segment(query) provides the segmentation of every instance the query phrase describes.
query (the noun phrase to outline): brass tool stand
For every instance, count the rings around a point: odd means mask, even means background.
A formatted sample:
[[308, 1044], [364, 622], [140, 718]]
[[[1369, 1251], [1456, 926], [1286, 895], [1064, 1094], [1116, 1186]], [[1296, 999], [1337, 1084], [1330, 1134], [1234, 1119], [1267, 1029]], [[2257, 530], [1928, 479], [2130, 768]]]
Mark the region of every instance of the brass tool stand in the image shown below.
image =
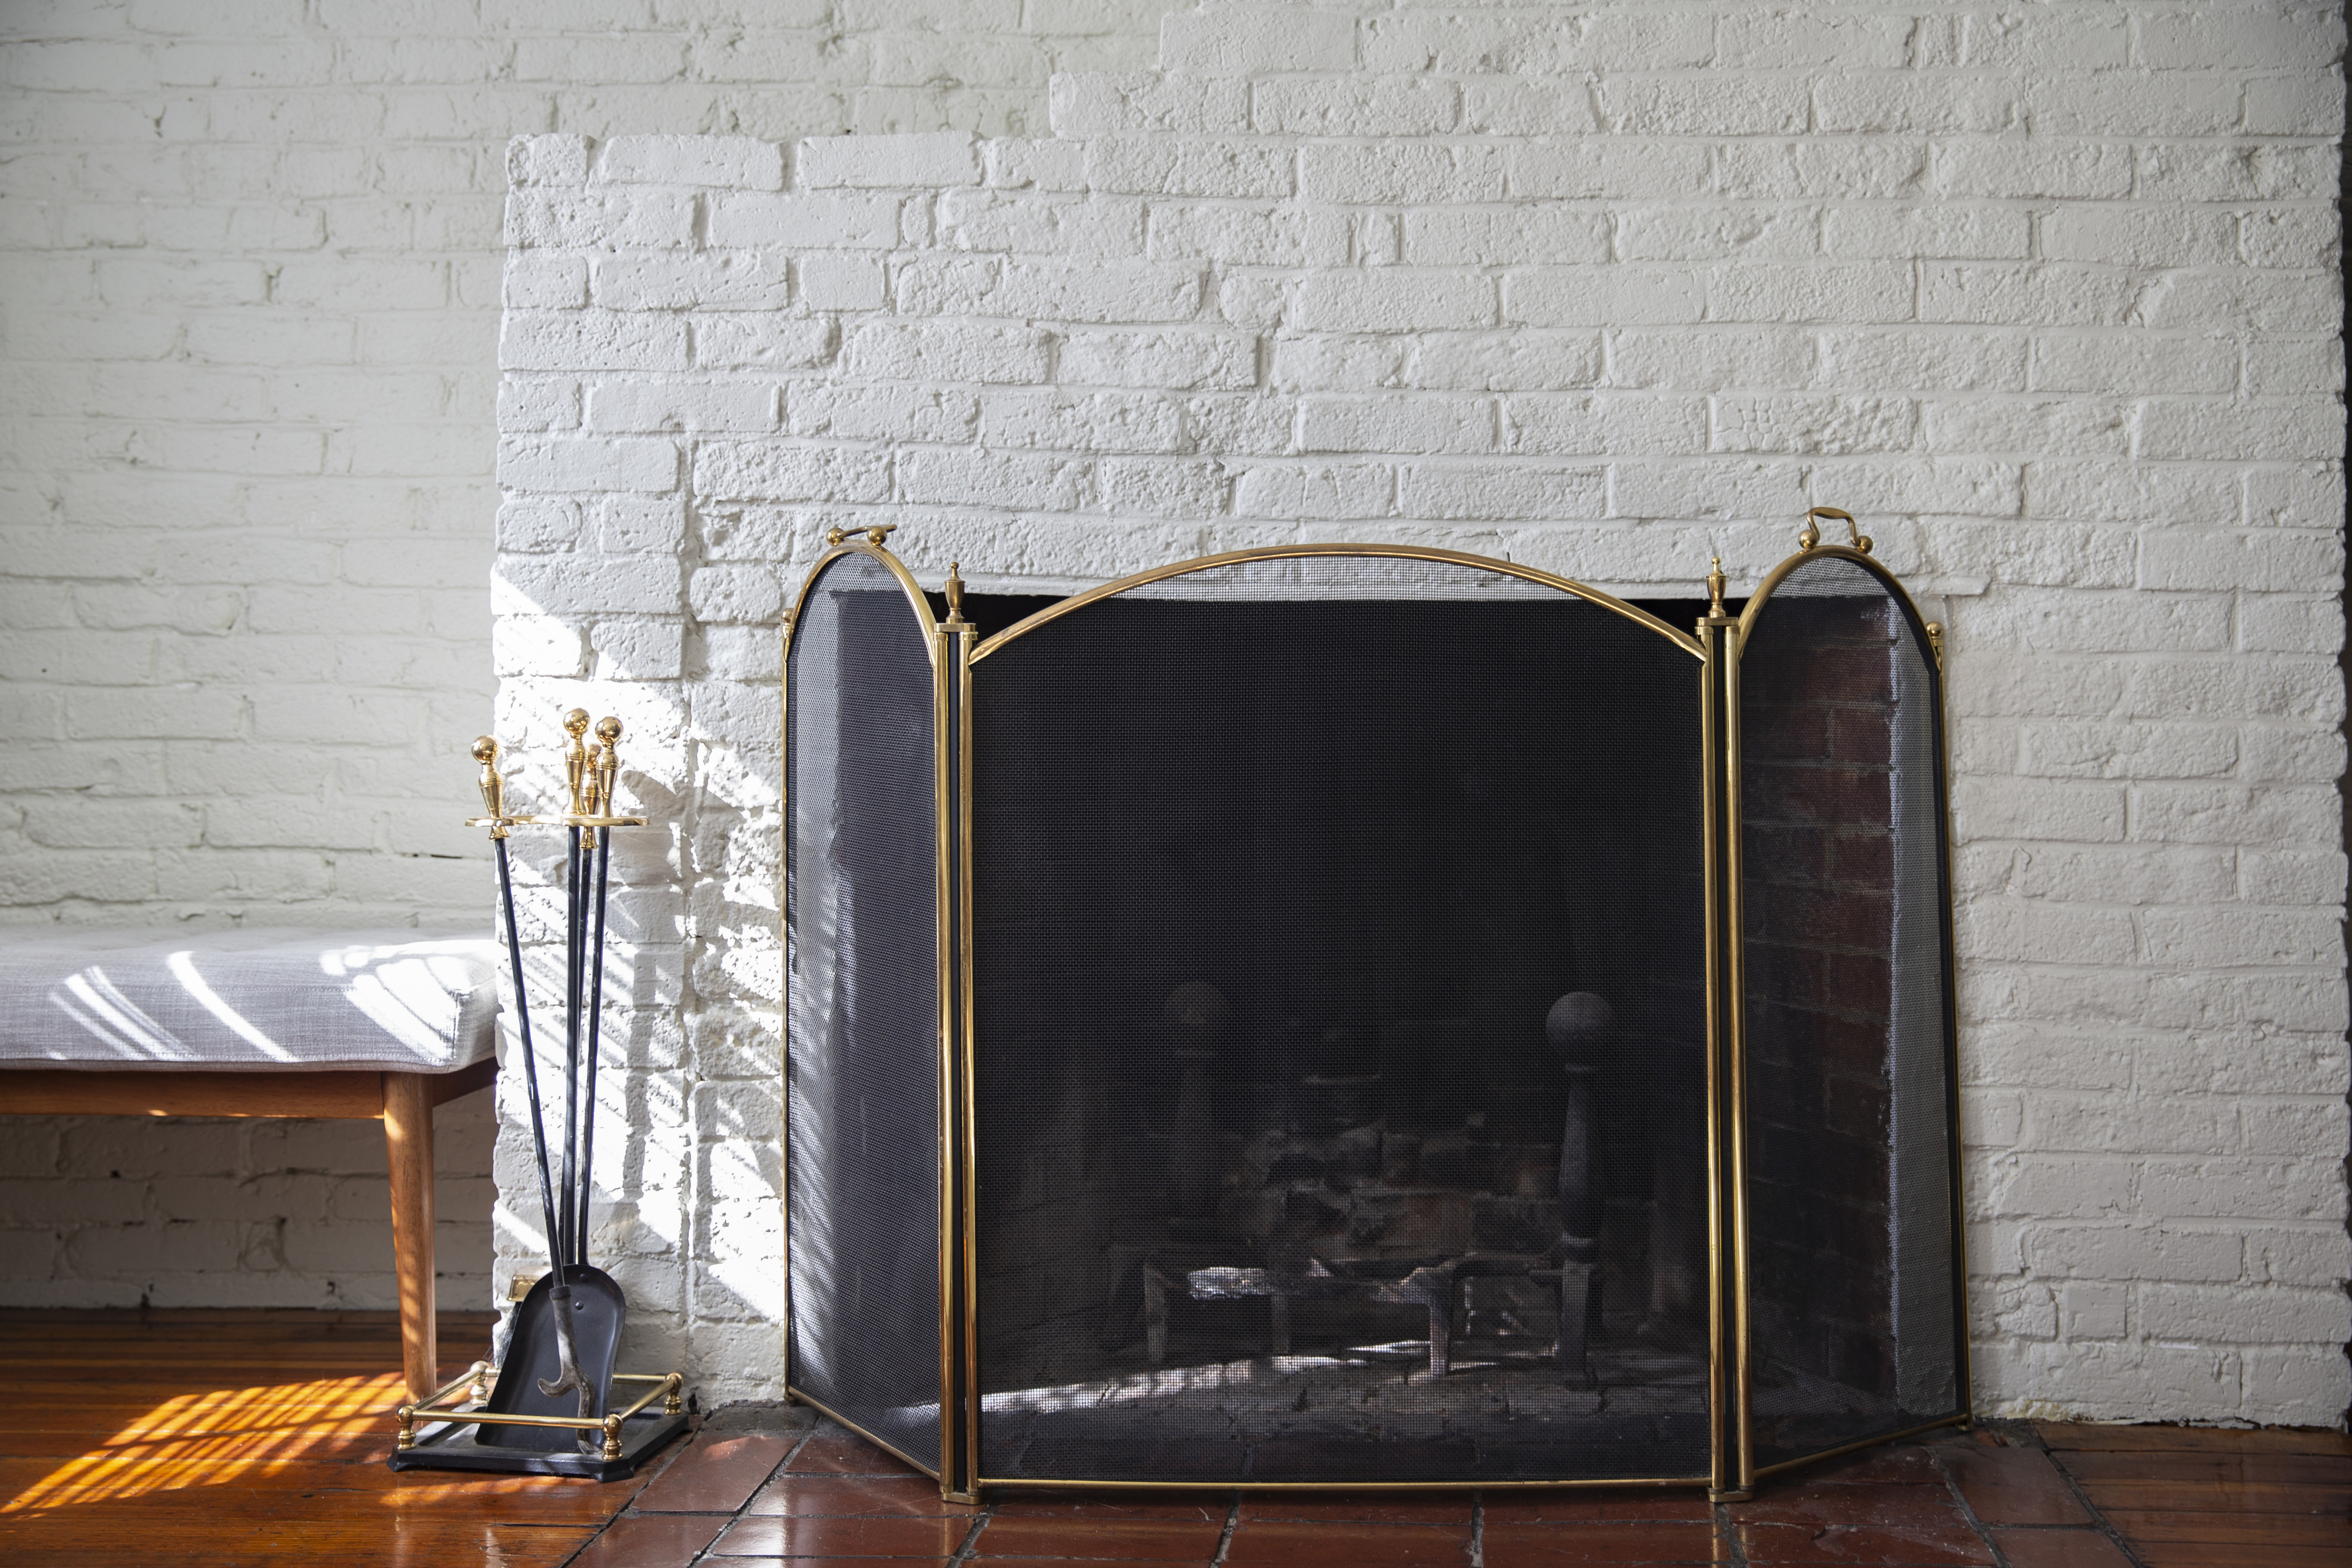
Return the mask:
[[[596, 726], [597, 745], [583, 745], [589, 716], [575, 708], [565, 718], [570, 810], [551, 819], [509, 813], [495, 737], [480, 737], [473, 747], [486, 813], [466, 825], [487, 828], [494, 845], [552, 1270], [523, 1300], [506, 1369], [481, 1361], [422, 1401], [397, 1408], [398, 1435], [389, 1468], [453, 1469], [624, 1479], [687, 1426], [682, 1374], [631, 1375], [610, 1369], [625, 1304], [616, 1284], [585, 1263], [611, 830], [646, 824], [647, 818], [614, 812], [621, 724], [610, 716]], [[506, 840], [518, 826], [561, 826], [568, 830], [563, 1160], [560, 1201], [548, 1155]], [[521, 1316], [534, 1308], [554, 1331], [556, 1377], [540, 1379]], [[543, 1398], [572, 1393], [579, 1414], [567, 1416], [527, 1407], [533, 1386]], [[612, 1386], [647, 1385], [631, 1404], [610, 1409]], [[574, 1333], [575, 1305], [583, 1323], [599, 1325], [594, 1308], [605, 1307], [601, 1337]], [[579, 1081], [584, 1021], [585, 1092]]]
[[[591, 1418], [501, 1415], [496, 1424], [567, 1428], [601, 1437], [595, 1454], [541, 1451], [481, 1445], [475, 1437], [486, 1412], [480, 1408], [499, 1369], [490, 1362], [478, 1362], [420, 1404], [397, 1408], [398, 1437], [389, 1465], [392, 1469], [442, 1469], [575, 1476], [600, 1480], [626, 1479], [654, 1452], [687, 1427], [681, 1374], [648, 1375], [614, 1374], [614, 1384], [650, 1385], [632, 1404], [602, 1416]], [[658, 1413], [647, 1409], [658, 1398], [662, 1403]]]

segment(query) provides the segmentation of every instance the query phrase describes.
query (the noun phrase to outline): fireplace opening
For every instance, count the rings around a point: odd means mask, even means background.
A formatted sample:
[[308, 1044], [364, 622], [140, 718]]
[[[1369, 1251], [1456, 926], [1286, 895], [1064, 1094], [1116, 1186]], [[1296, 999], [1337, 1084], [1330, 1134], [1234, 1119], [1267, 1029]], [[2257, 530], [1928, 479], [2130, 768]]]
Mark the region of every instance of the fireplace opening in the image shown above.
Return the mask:
[[[1188, 583], [1185, 596], [1118, 595], [1049, 622], [981, 661], [973, 683], [975, 944], [990, 955], [977, 980], [978, 1353], [982, 1474], [1292, 1479], [1701, 1473], [1706, 1461], [1706, 1110], [1702, 858], [1696, 672], [1689, 655], [1633, 621], [1554, 591], [1501, 591], [1480, 573], [1390, 570], [1359, 597], [1326, 597], [1332, 584]], [[1577, 1323], [1560, 1322], [1563, 1266], [1587, 1271]], [[1580, 1090], [1575, 1170], [1561, 1173], [1572, 1081]], [[1591, 1003], [1551, 1033], [1546, 1020], [1573, 993]]]
[[787, 665], [788, 1201], [793, 1388], [958, 1488], [1016, 1483], [1461, 1484], [1633, 1479], [1741, 1484], [1759, 1468], [1966, 1411], [1958, 1318], [1939, 690], [1908, 605], [1834, 548], [1801, 561], [1749, 617], [1748, 688], [1725, 656], [1734, 620], [1704, 605], [1632, 606], [1499, 563], [1373, 549], [1202, 562], [1066, 601], [923, 595], [885, 550], [850, 546], [819, 569], [795, 612]]

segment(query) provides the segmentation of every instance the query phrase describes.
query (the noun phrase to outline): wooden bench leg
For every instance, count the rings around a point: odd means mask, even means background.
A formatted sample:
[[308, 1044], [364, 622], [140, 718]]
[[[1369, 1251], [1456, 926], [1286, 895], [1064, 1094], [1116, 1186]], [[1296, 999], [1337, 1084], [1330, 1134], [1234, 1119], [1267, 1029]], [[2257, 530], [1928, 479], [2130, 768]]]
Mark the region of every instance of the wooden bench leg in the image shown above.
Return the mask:
[[433, 1105], [425, 1074], [388, 1072], [383, 1074], [383, 1122], [390, 1176], [390, 1193], [405, 1381], [412, 1400], [423, 1400], [436, 1388], [437, 1354], [436, 1313]]

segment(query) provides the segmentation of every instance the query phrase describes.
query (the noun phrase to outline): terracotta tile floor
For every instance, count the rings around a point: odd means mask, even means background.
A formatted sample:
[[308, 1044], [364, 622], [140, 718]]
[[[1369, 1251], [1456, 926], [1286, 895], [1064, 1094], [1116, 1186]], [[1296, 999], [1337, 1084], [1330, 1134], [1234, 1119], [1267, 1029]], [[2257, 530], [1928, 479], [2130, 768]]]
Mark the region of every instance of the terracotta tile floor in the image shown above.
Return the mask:
[[1754, 1502], [1719, 1508], [1689, 1492], [1635, 1490], [1543, 1493], [1238, 1497], [1229, 1492], [1078, 1500], [1021, 1496], [974, 1508], [942, 1502], [930, 1481], [829, 1423], [797, 1437], [698, 1437], [573, 1561], [576, 1568], [728, 1568], [760, 1561], [806, 1568], [835, 1563], [870, 1568], [1020, 1568], [1024, 1565], [1127, 1563], [1298, 1568], [1563, 1568], [1619, 1564], [1872, 1565], [1875, 1568], [2347, 1568], [2352, 1564], [2352, 1437], [2320, 1431], [2246, 1432], [2002, 1423], [1878, 1448], [1769, 1484]]
[[[935, 1485], [852, 1435], [793, 1412], [723, 1412], [636, 1480], [604, 1487], [553, 1479], [388, 1471], [389, 1409], [399, 1398], [397, 1325], [389, 1314], [238, 1312], [117, 1313], [8, 1312], [0, 1320], [16, 1366], [12, 1416], [0, 1423], [0, 1568], [79, 1568], [97, 1562], [348, 1567], [734, 1568], [763, 1561], [800, 1568], [1003, 1568], [1044, 1563], [1546, 1568], [1610, 1564], [2000, 1565], [2032, 1568], [2345, 1568], [2352, 1564], [2352, 1439], [2340, 1433], [2010, 1425], [1882, 1448], [1770, 1483], [1755, 1502], [1719, 1509], [1686, 1490], [1248, 1496], [1216, 1491], [1083, 1500], [1024, 1495], [980, 1509], [941, 1502]], [[453, 1375], [487, 1334], [487, 1315], [444, 1315], [442, 1343]]]

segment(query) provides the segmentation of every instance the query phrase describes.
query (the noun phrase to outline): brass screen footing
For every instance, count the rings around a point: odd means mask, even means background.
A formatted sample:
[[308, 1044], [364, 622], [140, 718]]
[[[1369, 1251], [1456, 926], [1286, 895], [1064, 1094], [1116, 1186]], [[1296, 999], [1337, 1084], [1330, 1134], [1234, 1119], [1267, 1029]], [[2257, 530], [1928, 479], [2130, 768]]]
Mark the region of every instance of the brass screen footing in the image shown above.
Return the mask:
[[1754, 1496], [1753, 1490], [1717, 1490], [1710, 1489], [1708, 1498], [1711, 1503], [1734, 1503], [1752, 1500]]

